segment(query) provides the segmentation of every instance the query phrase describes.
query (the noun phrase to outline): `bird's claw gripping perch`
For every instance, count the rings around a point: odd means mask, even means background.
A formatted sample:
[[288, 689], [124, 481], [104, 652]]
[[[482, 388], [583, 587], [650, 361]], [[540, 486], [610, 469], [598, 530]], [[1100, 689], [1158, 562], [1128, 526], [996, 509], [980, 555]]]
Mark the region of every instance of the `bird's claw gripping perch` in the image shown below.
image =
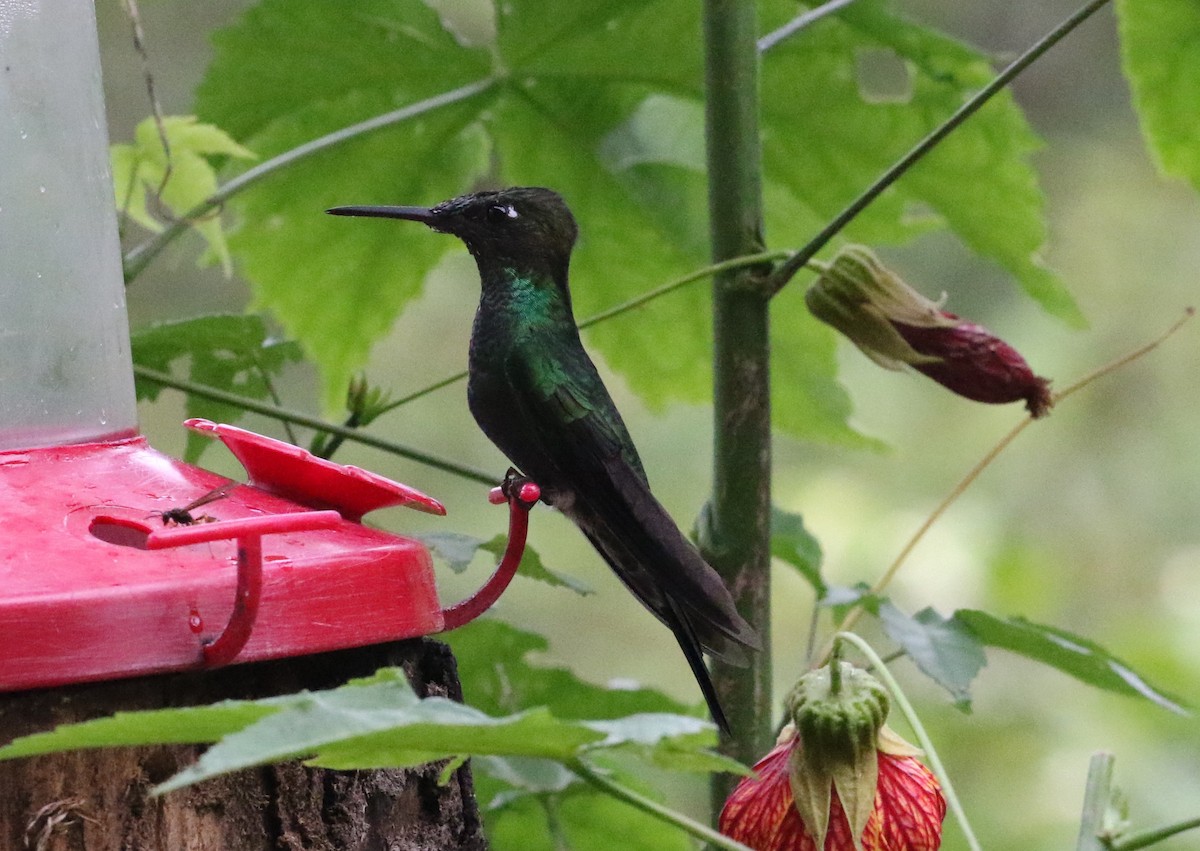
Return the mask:
[[528, 513], [540, 498], [541, 492], [537, 483], [510, 467], [501, 485], [492, 489], [488, 496], [489, 502], [496, 504], [508, 503], [510, 512], [508, 540], [501, 561], [488, 581], [472, 596], [443, 610], [443, 631], [448, 631], [461, 626], [476, 618], [493, 605], [514, 577], [523, 556], [528, 528]]
[[515, 469], [510, 467], [506, 473], [505, 477], [500, 486], [493, 488], [489, 494], [489, 502], [494, 504], [511, 503], [515, 501], [526, 513], [537, 503], [541, 496], [540, 487], [532, 480]]

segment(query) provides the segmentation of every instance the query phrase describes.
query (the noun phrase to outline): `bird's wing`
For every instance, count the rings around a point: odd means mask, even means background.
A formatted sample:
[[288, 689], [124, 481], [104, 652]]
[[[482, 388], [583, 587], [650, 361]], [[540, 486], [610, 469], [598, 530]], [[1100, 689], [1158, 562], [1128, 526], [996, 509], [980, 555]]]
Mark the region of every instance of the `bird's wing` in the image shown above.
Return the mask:
[[735, 645], [758, 647], [757, 635], [738, 614], [723, 581], [683, 536], [671, 517], [651, 493], [642, 465], [622, 420], [586, 353], [577, 346], [565, 354], [560, 346], [542, 351], [524, 347], [521, 353], [511, 355], [505, 365], [513, 392], [517, 418], [554, 457], [546, 459], [573, 489], [573, 504], [565, 507], [619, 576], [641, 602], [680, 636], [680, 617], [687, 620], [685, 632], [694, 635], [709, 652], [733, 662], [744, 656]]

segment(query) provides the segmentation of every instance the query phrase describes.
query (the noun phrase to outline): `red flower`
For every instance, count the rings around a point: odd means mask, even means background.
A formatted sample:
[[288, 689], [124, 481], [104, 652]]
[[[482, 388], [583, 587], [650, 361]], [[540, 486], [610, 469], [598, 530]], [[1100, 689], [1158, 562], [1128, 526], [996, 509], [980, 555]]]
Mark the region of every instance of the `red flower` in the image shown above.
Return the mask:
[[953, 314], [942, 311], [941, 315], [955, 323], [949, 326], [923, 327], [894, 322], [893, 326], [904, 340], [919, 354], [937, 357], [937, 361], [911, 364], [914, 368], [961, 396], [984, 403], [1005, 403], [1024, 400], [1028, 411], [1035, 418], [1046, 414], [1053, 403], [1048, 380], [1034, 374], [1023, 357], [1007, 343], [979, 325], [961, 320]]
[[[934, 851], [939, 848], [946, 804], [934, 775], [913, 756], [877, 751], [878, 777], [872, 810], [857, 844], [835, 788], [832, 792], [823, 851]], [[789, 736], [754, 766], [757, 776], [743, 779], [728, 798], [719, 818], [719, 828], [724, 834], [759, 851], [817, 851], [816, 841], [806, 828], [793, 794], [793, 773], [800, 761], [795, 758], [803, 746], [792, 728], [787, 729]]]
[[909, 365], [959, 395], [974, 401], [999, 404], [1023, 400], [1032, 416], [1039, 417], [1047, 413], [1053, 402], [1048, 380], [1035, 375], [1020, 353], [984, 328], [940, 309], [939, 304], [927, 299], [883, 266], [866, 247], [848, 246], [840, 251], [806, 294], [806, 303], [815, 317], [839, 330], [876, 363], [892, 370]]

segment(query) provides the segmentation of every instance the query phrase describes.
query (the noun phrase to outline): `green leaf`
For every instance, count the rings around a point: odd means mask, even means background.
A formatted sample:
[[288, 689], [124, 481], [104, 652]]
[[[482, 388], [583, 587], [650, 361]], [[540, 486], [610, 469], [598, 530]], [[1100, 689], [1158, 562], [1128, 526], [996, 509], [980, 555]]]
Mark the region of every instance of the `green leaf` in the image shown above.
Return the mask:
[[[238, 143], [223, 130], [211, 124], [198, 123], [194, 116], [165, 116], [160, 125], [151, 116], [137, 125], [134, 144], [113, 145], [110, 151], [118, 209], [142, 226], [156, 233], [162, 229], [162, 222], [149, 212], [148, 201], [150, 194], [156, 194], [173, 215], [182, 216], [212, 195], [217, 189], [216, 171], [207, 157], [222, 156], [246, 160], [255, 158], [254, 153]], [[190, 223], [206, 240], [228, 275], [231, 270], [231, 262], [220, 217], [215, 214]], [[163, 145], [162, 136], [166, 137], [169, 154]]]
[[[499, 535], [486, 542], [472, 536], [456, 533], [426, 533], [415, 536], [427, 545], [437, 557], [445, 561], [454, 572], [461, 573], [466, 570], [480, 551], [492, 555], [495, 563], [504, 555], [508, 540], [506, 535]], [[564, 587], [584, 596], [594, 593], [590, 586], [574, 577], [556, 572], [545, 566], [536, 550], [526, 544], [517, 576], [542, 582], [555, 587]]]
[[112, 716], [75, 724], [62, 725], [50, 731], [18, 738], [0, 749], [0, 761], [49, 753], [91, 748], [159, 744], [196, 744], [212, 742], [223, 736], [243, 728], [277, 711], [299, 696], [256, 701], [225, 701], [207, 706], [136, 712], [118, 712]]
[[465, 572], [475, 557], [482, 542], [479, 538], [459, 533], [447, 532], [443, 533], [421, 533], [413, 535], [430, 549], [434, 556], [444, 561], [456, 574]]
[[[488, 167], [490, 151], [477, 123], [490, 98], [484, 95], [476, 103], [452, 105], [311, 156], [235, 198], [230, 204], [240, 223], [229, 239], [260, 307], [270, 308], [322, 369], [323, 403], [328, 410], [340, 409], [349, 378], [364, 363], [372, 343], [388, 331], [402, 307], [419, 294], [425, 275], [456, 242], [415, 225], [337, 219], [323, 215], [326, 207], [358, 203], [429, 203], [467, 190]], [[488, 76], [491, 62], [486, 50], [465, 48], [442, 28], [435, 14], [418, 0], [362, 0], [349, 7], [317, 0], [267, 0], [250, 8], [238, 23], [215, 36], [215, 57], [197, 94], [197, 111], [244, 140], [267, 159], [331, 132]]]
[[229, 771], [305, 756], [311, 763], [341, 770], [410, 765], [464, 754], [531, 757], [570, 762], [590, 751], [633, 746], [655, 754], [667, 739], [694, 739], [708, 723], [692, 718], [623, 719], [623, 723], [559, 720], [543, 707], [500, 718], [441, 697], [417, 698], [397, 668], [385, 679], [381, 672], [372, 682], [351, 684], [338, 689], [314, 693], [221, 740], [192, 765], [155, 789], [160, 794]]
[[[517, 575], [545, 583], [554, 587], [563, 587], [585, 596], [594, 593], [592, 588], [584, 582], [569, 575], [556, 572], [545, 566], [537, 551], [526, 545]], [[480, 550], [492, 554], [498, 559], [503, 556], [507, 543], [507, 535], [499, 535], [479, 545]]]
[[1052, 667], [1090, 685], [1120, 694], [1147, 699], [1161, 707], [1180, 714], [1189, 714], [1188, 710], [1174, 697], [1152, 686], [1140, 675], [1100, 646], [1087, 639], [1053, 627], [1037, 624], [1020, 617], [1000, 618], [978, 610], [958, 610], [954, 617], [968, 629], [985, 645], [1005, 649]]
[[[888, 0], [860, 0], [774, 49], [764, 56], [762, 82], [763, 99], [764, 167], [767, 177], [787, 187], [810, 214], [790, 230], [796, 243], [835, 214], [908, 149], [955, 111], [969, 95], [995, 76], [984, 55], [929, 28], [917, 26], [892, 13]], [[847, 231], [847, 237], [869, 243], [908, 238], [929, 226], [926, 210], [932, 210], [973, 250], [1000, 263], [1045, 310], [1075, 325], [1083, 324], [1077, 306], [1058, 279], [1044, 267], [1039, 255], [1047, 236], [1044, 202], [1030, 158], [1039, 143], [1009, 93], [998, 95], [889, 190]], [[907, 69], [912, 96], [905, 102], [879, 101], [863, 90], [856, 65], [860, 54], [884, 50], [895, 54]], [[772, 2], [763, 17], [780, 23], [795, 14], [792, 3]]]
[[773, 557], [781, 559], [796, 569], [800, 574], [815, 589], [818, 600], [825, 596], [827, 587], [821, 575], [822, 553], [819, 542], [806, 530], [801, 515], [790, 513], [772, 506], [771, 527], [771, 553]]
[[589, 787], [579, 785], [563, 795], [506, 797], [496, 811], [491, 812], [485, 822], [492, 851], [556, 851], [566, 847], [576, 851], [609, 851], [618, 847], [624, 851], [693, 851], [697, 844], [684, 831]]
[[[570, 7], [533, 0], [499, 3], [495, 51], [463, 47], [418, 0], [369, 0], [349, 14], [320, 0], [266, 0], [216, 38], [216, 57], [200, 91], [199, 110], [268, 157], [342, 127], [494, 75], [487, 91], [318, 154], [235, 199], [242, 227], [230, 240], [262, 306], [271, 307], [322, 368], [327, 406], [340, 401], [345, 381], [420, 288], [426, 272], [457, 242], [399, 222], [323, 221], [319, 209], [341, 203], [429, 203], [479, 183], [552, 185], [566, 195], [582, 225], [573, 267], [573, 294], [580, 319], [703, 265], [707, 257], [706, 194], [702, 164], [701, 62], [698, 40], [677, 37], [700, 29], [698, 6], [678, 0], [607, 0]], [[864, 0], [841, 21], [827, 22], [766, 56], [764, 69], [766, 170], [769, 233], [793, 246], [807, 237], [914, 141], [951, 111], [990, 72], [979, 54], [892, 17], [881, 3]], [[955, 152], [884, 197], [850, 228], [858, 241], [902, 241], [947, 221], [977, 250], [1008, 264], [1048, 304], [1054, 301], [1053, 280], [1030, 258], [1043, 239], [1040, 196], [1025, 159], [1033, 140], [1014, 104], [1003, 98], [967, 125]], [[706, 403], [711, 399], [709, 286], [699, 283], [588, 332], [588, 341], [654, 410], [676, 401]], [[804, 311], [798, 293], [784, 293], [772, 315], [774, 426], [794, 436], [853, 445], [871, 445], [847, 426], [849, 399], [836, 383], [835, 337]], [[859, 51], [882, 48], [897, 51], [916, 72], [913, 104], [866, 103], [853, 79]], [[791, 15], [792, 5], [774, 1], [771, 15]]]
[[839, 625], [848, 614], [850, 609], [859, 606], [872, 615], [878, 616], [882, 605], [888, 601], [887, 597], [874, 594], [867, 583], [861, 581], [852, 586], [833, 584], [827, 586], [826, 592], [820, 600], [820, 605], [831, 609], [834, 622]]
[[603, 0], [582, 4], [564, 4], [555, 0], [520, 0], [498, 4], [498, 48], [508, 67], [518, 70], [527, 80], [560, 77], [566, 71], [584, 85], [590, 81], [620, 81], [701, 95], [702, 61], [699, 38], [681, 38], [680, 33], [701, 33], [700, 7], [693, 3], [681, 3], [676, 0]]
[[706, 749], [713, 741], [712, 734], [713, 726], [709, 721], [684, 715], [663, 713], [643, 713], [615, 719], [590, 722], [591, 728], [605, 732], [607, 738], [596, 747], [615, 749], [622, 753], [634, 753], [642, 760], [662, 768], [679, 771], [748, 773], [746, 768], [731, 758]]
[[[133, 363], [162, 372], [170, 372], [172, 364], [181, 359], [187, 362], [189, 380], [257, 399], [268, 399], [271, 395], [270, 376], [279, 375], [287, 363], [299, 361], [302, 356], [296, 344], [271, 338], [262, 317], [253, 315], [212, 315], [192, 319], [162, 323], [134, 331], [131, 338]], [[246, 413], [239, 407], [189, 395], [186, 409], [188, 417], [201, 417], [220, 422], [234, 423]], [[193, 463], [212, 441], [189, 432], [184, 457]], [[161, 386], [138, 379], [136, 387], [138, 398], [156, 399]]]
[[1200, 191], [1200, 114], [1195, 107], [1200, 101], [1200, 9], [1193, 0], [1160, 0], [1137, 2], [1118, 0], [1117, 7], [1123, 68], [1133, 91], [1133, 100], [1147, 144], [1162, 174], [1183, 178]]
[[943, 618], [931, 608], [927, 608], [910, 617], [888, 601], [882, 601], [879, 607], [879, 616], [889, 637], [900, 645], [921, 671], [949, 692], [960, 709], [968, 712], [971, 702], [970, 685], [987, 661], [979, 639], [955, 617]]
[[581, 778], [560, 764], [550, 760], [516, 757], [480, 756], [473, 761], [473, 768], [476, 773], [482, 772], [507, 787], [506, 791], [487, 803], [488, 808], [501, 807], [520, 796], [527, 794], [559, 793], [574, 785], [583, 782]]
[[544, 636], [517, 628], [492, 618], [481, 618], [443, 636], [456, 655], [463, 693], [472, 704], [491, 714], [507, 713], [529, 706], [546, 706], [559, 718], [611, 718], [642, 713], [683, 713], [689, 708], [658, 691], [626, 685], [605, 687], [581, 680], [567, 668], [535, 665], [527, 658], [532, 654], [544, 654], [550, 647]]

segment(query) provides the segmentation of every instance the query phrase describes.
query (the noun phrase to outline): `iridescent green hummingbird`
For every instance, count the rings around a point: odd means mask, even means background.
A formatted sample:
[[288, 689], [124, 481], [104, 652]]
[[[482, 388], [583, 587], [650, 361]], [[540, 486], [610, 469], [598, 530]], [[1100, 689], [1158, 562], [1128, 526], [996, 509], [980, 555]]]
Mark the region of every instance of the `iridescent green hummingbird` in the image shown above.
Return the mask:
[[330, 214], [412, 220], [461, 239], [477, 262], [482, 288], [469, 346], [468, 404], [481, 430], [522, 472], [540, 486], [543, 500], [571, 518], [631, 592], [672, 630], [698, 682], [714, 720], [726, 731], [729, 727], [702, 657], [703, 652], [734, 664], [745, 663], [744, 649], [758, 649], [758, 636], [736, 610], [731, 595], [714, 569], [700, 556], [651, 492], [643, 466], [622, 418], [579, 338], [568, 285], [568, 266], [578, 231], [573, 215], [559, 194], [544, 188], [522, 187], [464, 195], [431, 207], [357, 206], [331, 208]]

